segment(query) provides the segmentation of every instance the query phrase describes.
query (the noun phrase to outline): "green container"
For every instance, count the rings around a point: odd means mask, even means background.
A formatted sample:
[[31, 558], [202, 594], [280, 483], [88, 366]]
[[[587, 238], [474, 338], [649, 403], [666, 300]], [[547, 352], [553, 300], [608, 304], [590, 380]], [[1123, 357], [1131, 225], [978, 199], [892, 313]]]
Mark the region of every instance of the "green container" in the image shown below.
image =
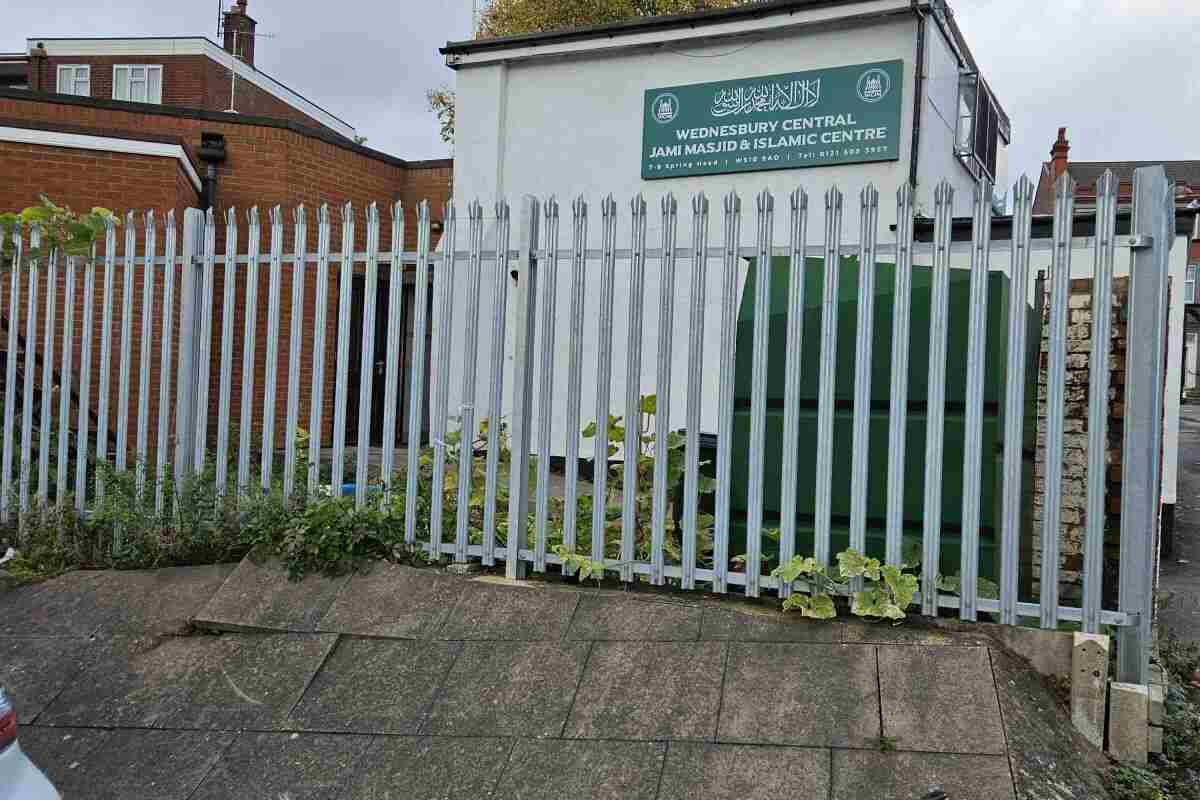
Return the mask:
[[[895, 265], [878, 264], [875, 278], [874, 327], [871, 367], [871, 415], [868, 453], [853, 453], [852, 434], [857, 329], [858, 259], [846, 258], [840, 268], [833, 455], [832, 553], [849, 547], [852, 459], [868, 457], [867, 550], [871, 556], [884, 556], [887, 486], [892, 333]], [[942, 575], [958, 574], [960, 562], [970, 275], [967, 270], [950, 270], [944, 441], [942, 453]], [[1009, 286], [1007, 276], [993, 272], [988, 276], [981, 495], [980, 575], [995, 580], [998, 565], [996, 553], [1000, 521]], [[905, 461], [904, 519], [906, 544], [920, 541], [923, 527], [928, 360], [932, 269], [913, 267]], [[824, 260], [811, 258], [806, 262], [800, 412], [796, 553], [812, 551], [815, 504], [817, 422]], [[772, 259], [763, 504], [765, 529], [780, 526], [783, 424], [787, 343], [788, 258]], [[739, 313], [735, 373], [731, 502], [731, 555], [745, 552], [750, 426], [750, 411], [756, 265], [751, 263]], [[1035, 435], [1036, 375], [1040, 328], [1038, 315], [1027, 305], [1026, 399], [1024, 432], [1026, 453], [1032, 452]], [[763, 553], [777, 559], [778, 546], [769, 539], [763, 541]], [[1032, 469], [1026, 468], [1024, 491], [1031, 497]]]

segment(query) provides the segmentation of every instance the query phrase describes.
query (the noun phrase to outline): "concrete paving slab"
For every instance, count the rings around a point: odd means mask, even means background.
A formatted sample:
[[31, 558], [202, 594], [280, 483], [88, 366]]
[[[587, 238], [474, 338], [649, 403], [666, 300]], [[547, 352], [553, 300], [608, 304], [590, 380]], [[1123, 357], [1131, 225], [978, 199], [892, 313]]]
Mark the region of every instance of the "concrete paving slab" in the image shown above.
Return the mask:
[[90, 770], [94, 770], [92, 755], [113, 735], [113, 731], [91, 728], [68, 728], [29, 726], [19, 729], [20, 747], [42, 771], [64, 797], [69, 799], [93, 797]]
[[22, 746], [43, 770], [67, 800], [86, 798], [90, 800], [187, 800], [234, 738], [233, 733], [179, 731], [70, 729], [33, 727], [21, 731]]
[[211, 629], [237, 631], [275, 631], [314, 632], [349, 576], [330, 578], [319, 575], [309, 575], [302, 581], [290, 581], [284, 567], [277, 561], [256, 562], [248, 556], [243, 560], [211, 599], [196, 616], [195, 624]]
[[218, 589], [233, 569], [233, 564], [136, 571], [76, 571], [36, 586], [25, 587], [0, 598], [0, 635], [85, 636], [98, 632], [107, 634], [152, 635], [184, 632], [190, 620]]
[[816, 644], [731, 644], [718, 733], [718, 741], [783, 744], [823, 747], [873, 747], [880, 735], [879, 707], [875, 647], [867, 645]]
[[92, 755], [85, 770], [91, 790], [86, 797], [107, 800], [187, 800], [234, 738], [234, 734], [222, 732], [117, 730]]
[[750, 605], [743, 609], [709, 606], [704, 608], [700, 636], [702, 640], [757, 642], [838, 642], [842, 640], [844, 625], [840, 622], [805, 619], [796, 614], [787, 614]]
[[444, 621], [450, 612], [463, 585], [461, 579], [433, 574], [429, 571], [394, 564], [376, 564], [366, 573], [353, 575], [342, 587], [328, 611], [318, 625], [318, 630], [337, 633], [396, 638], [428, 638]]
[[472, 580], [465, 585], [453, 610], [434, 638], [450, 640], [502, 640], [553, 641], [562, 639], [568, 628], [580, 596], [576, 593], [546, 590], [530, 584], [499, 584]]
[[954, 620], [938, 621], [928, 620], [918, 617], [915, 606], [910, 608], [908, 618], [899, 626], [887, 621], [874, 622], [858, 618], [845, 619], [844, 641], [874, 644], [931, 645], [977, 647], [992, 644], [991, 640], [976, 629], [960, 626]]
[[347, 776], [351, 774], [375, 740], [367, 736], [282, 733], [242, 733], [226, 750], [189, 800], [226, 800], [230, 798], [308, 800], [336, 800], [341, 797]]
[[89, 669], [79, 676], [54, 699], [38, 718], [40, 724], [70, 726], [154, 727], [183, 703], [188, 688], [213, 650], [214, 640], [210, 637], [119, 637], [104, 643]]
[[161, 634], [186, 632], [191, 620], [221, 587], [236, 567], [233, 563], [192, 567], [180, 567], [149, 570], [106, 572], [96, 594], [96, 602], [102, 607], [111, 609], [102, 626], [103, 631], [119, 634]]
[[665, 744], [650, 742], [535, 740], [518, 740], [513, 750], [508, 766], [493, 795], [496, 800], [560, 800], [564, 798], [589, 798], [593, 800], [650, 800], [655, 797], [662, 766]]
[[337, 800], [475, 800], [488, 797], [503, 769], [512, 748], [511, 740], [490, 738], [441, 738], [381, 737], [358, 764], [353, 775], [347, 777], [347, 790]]
[[990, 652], [995, 685], [999, 700], [1013, 778], [1019, 798], [1054, 798], [1058, 800], [1091, 800], [1108, 796], [1103, 779], [1109, 765], [1107, 757], [1090, 743], [1071, 723], [1069, 711], [1060, 701], [1045, 679], [1031, 668], [1027, 661], [1006, 651], [997, 649]]
[[[833, 800], [919, 800], [935, 787], [940, 787], [951, 800], [1016, 800], [1006, 757], [999, 756], [838, 750], [833, 752]], [[1047, 798], [1054, 795], [1038, 795]]]
[[701, 610], [699, 606], [642, 599], [626, 599], [593, 595], [581, 597], [566, 638], [575, 640], [694, 641], [699, 637]]
[[41, 638], [14, 638], [0, 637], [0, 682], [15, 705], [19, 725], [32, 722], [38, 715], [86, 666], [88, 653], [96, 649], [92, 640], [85, 638], [74, 639], [57, 637]]
[[86, 637], [94, 633], [114, 617], [114, 609], [96, 603], [97, 589], [105, 581], [106, 573], [96, 571], [75, 571], [40, 584], [21, 587], [0, 597], [0, 635], [9, 636], [20, 635]]
[[830, 790], [830, 752], [824, 749], [727, 745], [703, 743], [669, 742], [658, 800], [691, 800], [700, 796], [712, 800], [743, 800], [747, 798], [827, 798]]
[[187, 683], [187, 690], [181, 702], [167, 712], [158, 723], [161, 728], [209, 728], [227, 730], [250, 729], [269, 730], [281, 727], [337, 641], [336, 635], [300, 634], [238, 634], [215, 637], [199, 637], [213, 640], [206, 657]]
[[462, 643], [342, 638], [312, 681], [299, 704], [292, 712], [290, 726], [309, 730], [375, 733], [399, 733], [416, 734], [424, 721], [443, 678], [451, 669]]
[[717, 714], [721, 697], [721, 682], [726, 656], [725, 643], [673, 642], [598, 642], [594, 645], [563, 735], [576, 738], [673, 739], [712, 739], [716, 732]]
[[911, 646], [913, 647], [879, 647], [879, 668], [884, 734], [894, 740], [899, 749], [939, 752], [1001, 754], [1005, 753], [1005, 741], [987, 649], [980, 648]]
[[429, 713], [429, 719], [421, 733], [475, 736], [556, 736], [560, 734], [588, 655], [589, 644], [580, 642], [531, 643], [523, 642], [467, 642], [445, 679]]

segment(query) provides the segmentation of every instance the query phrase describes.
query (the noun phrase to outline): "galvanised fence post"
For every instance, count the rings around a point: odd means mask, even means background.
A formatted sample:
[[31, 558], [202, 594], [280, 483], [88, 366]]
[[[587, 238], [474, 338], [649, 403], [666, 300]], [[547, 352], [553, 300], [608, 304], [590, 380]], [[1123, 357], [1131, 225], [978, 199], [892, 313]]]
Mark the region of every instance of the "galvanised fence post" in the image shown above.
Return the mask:
[[1126, 403], [1122, 481], [1119, 610], [1131, 615], [1132, 624], [1119, 629], [1117, 680], [1145, 685], [1148, 681], [1150, 632], [1153, 613], [1152, 585], [1160, 506], [1167, 303], [1168, 257], [1173, 236], [1173, 196], [1162, 166], [1135, 170], [1127, 342], [1138, 343], [1138, 351], [1146, 357], [1135, 357], [1132, 348], [1126, 366]]

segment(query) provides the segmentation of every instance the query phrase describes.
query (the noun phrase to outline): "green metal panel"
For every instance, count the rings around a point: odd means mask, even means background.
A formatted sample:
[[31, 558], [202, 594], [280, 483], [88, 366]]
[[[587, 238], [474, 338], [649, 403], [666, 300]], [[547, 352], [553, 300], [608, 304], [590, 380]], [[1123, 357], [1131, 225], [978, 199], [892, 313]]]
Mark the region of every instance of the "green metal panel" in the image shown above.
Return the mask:
[[[853, 392], [857, 327], [858, 260], [849, 257], [841, 263], [838, 324], [837, 383], [835, 390], [833, 533], [834, 553], [848, 546], [851, 459], [865, 457], [871, 462], [868, 495], [868, 552], [883, 555], [886, 506], [894, 264], [877, 265], [872, 367], [870, 445], [868, 454], [852, 453]], [[982, 464], [981, 576], [995, 577], [994, 552], [999, 527], [1009, 280], [1002, 273], [989, 274]], [[943, 533], [942, 572], [956, 574], [964, 465], [964, 422], [969, 314], [969, 271], [951, 270], [942, 507]], [[920, 539], [923, 509], [931, 268], [916, 266], [912, 275], [911, 334], [904, 503], [906, 538]], [[798, 486], [798, 553], [810, 552], [815, 502], [815, 468], [823, 267], [822, 259], [809, 259], [806, 266], [805, 309], [803, 341]], [[765, 527], [777, 527], [779, 518], [786, 347], [788, 259], [773, 258], [764, 481]], [[738, 321], [732, 475], [748, 475], [753, 307], [756, 266], [751, 263]], [[1032, 445], [1039, 326], [1037, 315], [1028, 308], [1030, 346], [1027, 355], [1026, 443]], [[732, 553], [744, 552], [747, 487], [744, 477], [731, 486], [731, 508], [734, 515]], [[766, 541], [763, 552], [773, 555], [778, 548]]]

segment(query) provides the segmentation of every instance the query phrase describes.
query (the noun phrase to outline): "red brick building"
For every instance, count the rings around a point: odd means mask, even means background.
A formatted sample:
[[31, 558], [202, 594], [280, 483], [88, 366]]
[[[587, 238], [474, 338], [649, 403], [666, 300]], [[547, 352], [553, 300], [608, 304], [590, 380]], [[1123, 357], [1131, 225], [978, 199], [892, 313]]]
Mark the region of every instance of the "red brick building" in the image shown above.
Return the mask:
[[[245, 252], [247, 208], [259, 206], [265, 253], [269, 240], [268, 209], [279, 204], [285, 209], [285, 251], [292, 250], [292, 208], [302, 203], [309, 209], [310, 246], [316, 246], [316, 211], [324, 202], [336, 209], [348, 201], [355, 207], [357, 249], [365, 246], [367, 204], [379, 202], [382, 217], [381, 248], [391, 247], [387, 205], [402, 200], [407, 216], [405, 249], [415, 249], [417, 203], [428, 198], [438, 211], [450, 195], [451, 161], [407, 161], [357, 144], [352, 126], [254, 68], [254, 23], [243, 0], [225, 13], [224, 48], [202, 37], [158, 39], [30, 39], [28, 54], [0, 56], [0, 210], [16, 210], [35, 203], [41, 193], [73, 208], [108, 207], [118, 212], [155, 210], [157, 217], [159, 255], [163, 246], [162, 221], [173, 208], [181, 225], [184, 208], [212, 208], [222, 223], [226, 209], [238, 209], [241, 252]], [[234, 327], [233, 421], [239, 419], [245, 283], [239, 279]], [[266, 362], [268, 270], [262, 269], [259, 278], [255, 370], [261, 376]], [[330, 281], [326, 330], [325, 375], [331, 377], [337, 344], [338, 291], [336, 278]], [[286, 387], [291, 323], [289, 302], [281, 306], [278, 385]], [[140, 347], [142, 280], [139, 272], [134, 283], [132, 345], [135, 360]], [[153, 341], [150, 417], [157, 420], [158, 363], [161, 341]], [[82, 304], [82, 280], [76, 282], [76, 296], [67, 298], [61, 270], [57, 286], [59, 311]], [[316, 287], [310, 270], [305, 289], [305, 332], [310, 339]], [[97, 406], [100, 311], [93, 336], [92, 409]], [[221, 329], [221, 272], [217, 271], [213, 322], [214, 338]], [[138, 403], [136, 379], [130, 389], [129, 421], [132, 431]], [[124, 292], [119, 265], [113, 307], [121, 309]], [[312, 354], [304, 354], [301, 382], [305, 386], [311, 375]], [[113, 354], [121, 352], [120, 321], [114, 319]], [[276, 402], [276, 429], [282, 438], [285, 406]], [[78, 372], [80, 322], [76, 319], [73, 363]], [[220, 348], [214, 345], [211, 372], [215, 386]], [[0, 287], [0, 308], [8, 309], [8, 283]], [[255, 408], [262, 408], [262, 379], [256, 380]], [[290, 272], [284, 271], [282, 293], [291, 297]], [[218, 253], [224, 253], [224, 224], [218, 226]], [[327, 381], [325, 409], [332, 409], [332, 381]], [[123, 258], [124, 228], [118, 234], [118, 266]], [[218, 399], [211, 391], [210, 415], [215, 421]], [[332, 241], [340, 249], [340, 212]], [[309, 418], [306, 390], [300, 419]], [[328, 442], [332, 425], [328, 420], [322, 437]], [[56, 364], [62, 355], [61, 337], [56, 344]], [[115, 406], [116, 386], [107, 387]], [[142, 217], [137, 222], [140, 248]]]
[[[1075, 194], [1077, 212], [1094, 211], [1096, 199], [1096, 181], [1110, 168], [1120, 181], [1119, 196], [1119, 211], [1127, 211], [1132, 207], [1133, 185], [1133, 173], [1137, 168], [1162, 164], [1169, 180], [1174, 181], [1176, 186], [1176, 207], [1178, 211], [1194, 210], [1200, 213], [1200, 160], [1178, 161], [1123, 161], [1113, 162], [1077, 161], [1069, 159], [1070, 144], [1067, 138], [1067, 128], [1060, 128], [1050, 152], [1051, 159], [1043, 163], [1035, 199], [1034, 214], [1053, 214], [1054, 198], [1054, 181], [1064, 172], [1069, 171], [1077, 186]], [[1190, 263], [1200, 266], [1200, 239], [1191, 242]]]
[[204, 37], [126, 38], [61, 38], [39, 37], [27, 39], [25, 84], [30, 91], [215, 111], [235, 111], [240, 114], [290, 120], [306, 126], [323, 128], [353, 140], [355, 128], [254, 66], [255, 22], [248, 14], [246, 0], [240, 0], [224, 16], [222, 47]]

